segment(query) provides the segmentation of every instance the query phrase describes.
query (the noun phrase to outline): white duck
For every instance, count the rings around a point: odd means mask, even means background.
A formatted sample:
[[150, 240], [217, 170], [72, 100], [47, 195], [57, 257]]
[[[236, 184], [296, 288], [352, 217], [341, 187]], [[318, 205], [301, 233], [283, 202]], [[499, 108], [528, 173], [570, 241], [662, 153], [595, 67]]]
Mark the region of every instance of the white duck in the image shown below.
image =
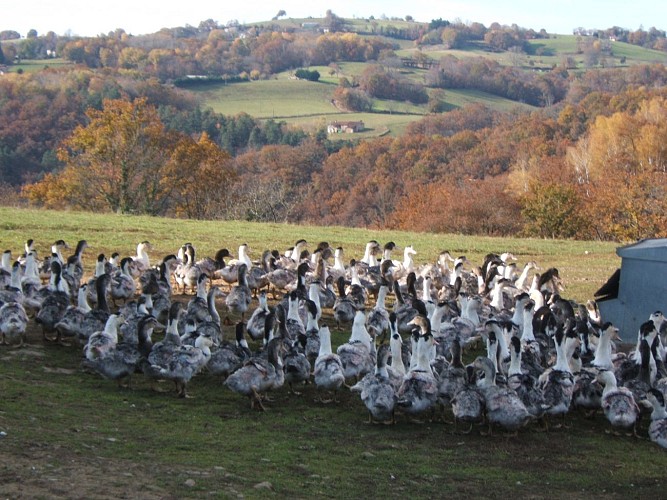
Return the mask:
[[405, 376], [397, 394], [398, 399], [397, 404], [400, 409], [406, 413], [415, 416], [428, 411], [432, 416], [438, 400], [438, 388], [437, 381], [430, 365], [430, 354], [435, 341], [428, 327], [425, 331], [414, 330], [413, 335], [417, 337], [416, 349], [417, 353], [417, 359], [415, 367], [410, 369]]
[[141, 242], [137, 245], [137, 254], [133, 258], [134, 264], [134, 272], [135, 278], [150, 268], [150, 259], [148, 254], [148, 250], [152, 250], [153, 248], [150, 242], [145, 240]]
[[338, 347], [337, 352], [343, 365], [344, 375], [346, 380], [354, 379], [356, 382], [367, 373], [373, 370], [375, 363], [375, 353], [373, 341], [365, 326], [366, 316], [363, 310], [358, 310], [355, 315], [349, 340]]
[[[320, 340], [320, 350], [318, 356], [315, 361], [313, 374], [315, 385], [320, 389], [327, 391], [336, 391], [340, 389], [345, 382], [345, 377], [341, 360], [338, 354], [332, 352], [330, 328], [326, 325], [322, 325], [319, 332]], [[321, 400], [323, 403], [328, 401]]]

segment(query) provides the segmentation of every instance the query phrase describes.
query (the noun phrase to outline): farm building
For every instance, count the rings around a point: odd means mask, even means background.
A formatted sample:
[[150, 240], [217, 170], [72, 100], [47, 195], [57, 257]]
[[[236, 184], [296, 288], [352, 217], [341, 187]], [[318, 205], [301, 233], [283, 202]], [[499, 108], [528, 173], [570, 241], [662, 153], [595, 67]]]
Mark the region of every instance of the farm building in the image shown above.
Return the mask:
[[657, 311], [664, 311], [667, 306], [667, 237], [659, 239], [645, 239], [633, 244], [617, 248], [616, 253], [622, 258], [621, 267], [611, 277], [606, 284], [595, 293], [602, 320], [612, 322], [618, 329], [623, 342], [636, 342], [640, 325], [649, 319], [650, 315]]
[[328, 134], [343, 133], [355, 133], [363, 131], [365, 127], [363, 121], [334, 121], [328, 125], [327, 130]]

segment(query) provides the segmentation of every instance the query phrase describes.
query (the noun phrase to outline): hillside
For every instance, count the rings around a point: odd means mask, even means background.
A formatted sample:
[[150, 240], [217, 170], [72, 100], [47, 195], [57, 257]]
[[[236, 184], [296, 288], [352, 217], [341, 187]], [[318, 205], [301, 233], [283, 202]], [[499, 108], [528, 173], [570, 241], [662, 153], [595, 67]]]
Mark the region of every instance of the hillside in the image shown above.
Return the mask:
[[[194, 218], [276, 221], [490, 235], [521, 235], [626, 241], [659, 234], [666, 228], [662, 212], [663, 130], [653, 131], [664, 107], [667, 70], [660, 61], [667, 38], [658, 30], [632, 32], [604, 31], [562, 37], [519, 27], [443, 21], [394, 25], [368, 20], [367, 25], [332, 17], [293, 24], [219, 25], [212, 21], [133, 38], [120, 30], [95, 38], [39, 37], [1, 44], [13, 72], [0, 76], [0, 114], [0, 186], [7, 200], [21, 198], [36, 206], [184, 216]], [[616, 158], [600, 162], [600, 152], [629, 133], [638, 137], [623, 141]], [[146, 147], [139, 150], [119, 137], [126, 133], [145, 134]], [[632, 163], [630, 184], [613, 185], [628, 166], [627, 154]], [[628, 191], [615, 199], [611, 208], [606, 193]], [[144, 119], [119, 120], [119, 112], [134, 118], [139, 111]], [[148, 198], [140, 196], [137, 186], [150, 186]], [[41, 61], [27, 56], [55, 55], [61, 56]], [[131, 165], [131, 173], [113, 171]]]

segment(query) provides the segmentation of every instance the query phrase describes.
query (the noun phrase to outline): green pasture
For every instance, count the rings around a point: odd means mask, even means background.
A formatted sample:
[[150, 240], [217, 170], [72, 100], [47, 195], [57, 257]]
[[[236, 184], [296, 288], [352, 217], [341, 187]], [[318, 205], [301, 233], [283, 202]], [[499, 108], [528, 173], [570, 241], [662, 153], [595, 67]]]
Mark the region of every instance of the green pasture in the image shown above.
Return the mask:
[[400, 259], [403, 246], [412, 245], [417, 252], [415, 259], [416, 264], [435, 262], [440, 252], [445, 249], [453, 255], [466, 255], [472, 265], [481, 265], [485, 254], [511, 252], [518, 258], [517, 264], [521, 267], [530, 260], [535, 260], [542, 268], [557, 267], [564, 279], [568, 297], [583, 302], [592, 298], [594, 293], [621, 263], [615, 252], [616, 244], [609, 242], [540, 239], [534, 238], [499, 238], [445, 234], [386, 231], [358, 228], [309, 226], [290, 224], [269, 224], [240, 221], [202, 221], [110, 214], [92, 214], [84, 212], [64, 212], [0, 207], [0, 248], [11, 249], [14, 255], [19, 255], [27, 238], [33, 238], [40, 255], [49, 254], [52, 241], [63, 239], [73, 248], [79, 239], [85, 239], [90, 245], [86, 262], [92, 274], [96, 254], [118, 252], [122, 255], [136, 255], [136, 245], [145, 239], [153, 243], [155, 259], [174, 252], [186, 241], [192, 242], [202, 255], [213, 256], [219, 248], [228, 248], [233, 255], [242, 243], [249, 244], [251, 258], [258, 259], [264, 249], [284, 250], [303, 237], [314, 246], [320, 241], [327, 241], [333, 247], [343, 246], [347, 259], [362, 258], [366, 242], [372, 239], [382, 242], [393, 241], [401, 248], [395, 256]]
[[19, 71], [19, 69], [26, 73], [34, 73], [47, 68], [59, 68], [69, 66], [73, 66], [73, 63], [61, 58], [55, 58], [51, 59], [41, 59], [35, 60], [29, 59], [25, 59], [8, 67], [9, 71], [14, 73]]
[[[243, 112], [260, 119], [273, 119], [301, 126], [307, 129], [315, 129], [334, 121], [364, 120], [367, 130], [360, 134], [353, 134], [355, 139], [374, 137], [386, 134], [397, 136], [401, 135], [409, 123], [420, 119], [428, 113], [427, 105], [417, 105], [407, 102], [377, 99], [373, 100], [373, 113], [351, 113], [340, 110], [331, 101], [335, 85], [329, 75], [321, 82], [309, 82], [290, 78], [287, 73], [281, 73], [275, 79], [230, 84], [218, 83], [202, 84], [190, 89], [204, 107], [209, 107], [219, 113], [232, 116]], [[493, 109], [506, 111], [518, 108], [531, 109], [530, 106], [479, 91], [454, 89], [443, 91], [444, 100], [452, 109], [472, 103], [482, 103]], [[361, 63], [342, 64], [340, 76], [354, 76], [363, 71]], [[310, 67], [324, 75], [327, 67]], [[424, 70], [413, 70], [418, 74]]]
[[[416, 421], [399, 413], [395, 426], [370, 425], [359, 397], [345, 389], [338, 394], [338, 403], [320, 403], [320, 392], [311, 385], [300, 388], [301, 395], [292, 394], [285, 387], [270, 394], [266, 413], [251, 410], [247, 399], [229, 391], [218, 378], [205, 373], [196, 376], [187, 387], [192, 399], [177, 399], [172, 384], [153, 384], [136, 373], [129, 389], [81, 369], [81, 346], [47, 343], [31, 319], [26, 347], [16, 348], [0, 347], [0, 448], [2, 493], [7, 498], [308, 498], [488, 498], [505, 497], [561, 499], [582, 498], [660, 498], [664, 491], [664, 451], [646, 439], [607, 434], [608, 426], [602, 414], [588, 419], [574, 411], [567, 415], [563, 427], [541, 432], [536, 424], [511, 437], [497, 431], [485, 436], [477, 426], [467, 436], [452, 424], [449, 411]], [[26, 239], [33, 238], [40, 257], [49, 252], [52, 241], [62, 238], [73, 247], [79, 239], [86, 239], [91, 247], [84, 252], [85, 271], [90, 274], [98, 252], [133, 255], [138, 241], [149, 240], [155, 247], [149, 254], [154, 263], [187, 241], [194, 243], [201, 258], [224, 246], [234, 251], [240, 243], [249, 243], [251, 257], [257, 259], [264, 248], [284, 249], [304, 237], [312, 250], [320, 240], [344, 248], [346, 258], [360, 257], [369, 238], [415, 246], [417, 265], [434, 261], [441, 250], [468, 257], [476, 265], [487, 252], [513, 251], [521, 265], [531, 258], [544, 268], [558, 266], [569, 298], [587, 300], [618, 264], [614, 243], [474, 237], [347, 228], [248, 223], [237, 221], [188, 221], [160, 218], [0, 208], [0, 246], [18, 256]], [[349, 327], [333, 333], [334, 348], [349, 338]], [[228, 315], [222, 300], [216, 306], [223, 317]], [[224, 335], [230, 339], [234, 327], [222, 326]], [[331, 324], [331, 311], [325, 310], [322, 321]], [[645, 436], [647, 423], [643, 422], [638, 431]], [[466, 352], [467, 361], [481, 351]], [[188, 301], [190, 296], [175, 296], [175, 300]], [[160, 340], [161, 332], [154, 332], [153, 341]]]

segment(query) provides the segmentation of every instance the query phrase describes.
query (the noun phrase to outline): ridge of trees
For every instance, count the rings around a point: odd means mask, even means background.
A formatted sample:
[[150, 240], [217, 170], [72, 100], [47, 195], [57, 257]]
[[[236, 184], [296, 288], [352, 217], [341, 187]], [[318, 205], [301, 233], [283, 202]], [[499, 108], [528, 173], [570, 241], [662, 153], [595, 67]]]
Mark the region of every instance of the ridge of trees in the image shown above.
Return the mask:
[[[313, 33], [268, 32], [258, 27], [250, 38], [232, 37], [215, 23], [157, 34], [153, 42], [170, 40], [170, 48], [156, 54], [146, 39], [137, 40], [121, 31], [96, 39], [67, 41], [72, 56], [80, 58], [81, 66], [0, 77], [0, 186], [3, 197], [20, 188], [24, 199], [36, 206], [113, 211], [196, 218], [283, 221], [475, 234], [630, 240], [651, 236], [667, 236], [666, 158], [667, 70], [663, 64], [644, 64], [621, 69], [591, 69], [577, 74], [562, 66], [546, 73], [534, 74], [500, 66], [485, 58], [458, 60], [445, 56], [428, 73], [426, 84], [438, 90], [460, 86], [493, 92], [543, 107], [532, 111], [497, 112], [476, 103], [444, 113], [433, 113], [410, 125], [403, 137], [385, 137], [363, 141], [329, 141], [324, 126], [309, 131], [274, 120], [261, 121], [246, 114], [228, 117], [200, 107], [187, 90], [164, 83], [184, 71], [180, 61], [196, 72], [206, 60], [216, 65], [211, 74], [237, 79], [248, 69], [258, 78], [288, 64], [292, 69], [333, 60], [374, 61], [355, 82], [342, 81], [333, 94], [336, 104], [347, 109], [370, 109], [370, 98], [406, 99], [418, 103], [430, 98], [424, 87], [407, 81], [396, 68], [392, 42], [345, 32]], [[443, 33], [454, 25], [443, 21], [433, 28]], [[207, 60], [199, 51], [218, 45]]]
[[[629, 241], [644, 237], [667, 235], [667, 90], [636, 87], [617, 95], [594, 93], [552, 115], [545, 111], [502, 113], [475, 105], [417, 122], [404, 137], [372, 139], [336, 149], [322, 136], [310, 135], [296, 145], [268, 145], [231, 155], [204, 131], [196, 139], [185, 133], [166, 130], [155, 107], [142, 98], [133, 100], [105, 100], [103, 111], [88, 111], [89, 124], [77, 128], [58, 151], [65, 168], [23, 188], [23, 195], [35, 205], [61, 208], [65, 207], [203, 218], [234, 218], [279, 222], [283, 221], [487, 235], [520, 235]], [[91, 186], [126, 187], [132, 194], [90, 192]], [[140, 149], [116, 150], [104, 145], [142, 144]], [[138, 164], [123, 174], [122, 168], [130, 159]], [[137, 132], [138, 124], [144, 124], [145, 138]]]

